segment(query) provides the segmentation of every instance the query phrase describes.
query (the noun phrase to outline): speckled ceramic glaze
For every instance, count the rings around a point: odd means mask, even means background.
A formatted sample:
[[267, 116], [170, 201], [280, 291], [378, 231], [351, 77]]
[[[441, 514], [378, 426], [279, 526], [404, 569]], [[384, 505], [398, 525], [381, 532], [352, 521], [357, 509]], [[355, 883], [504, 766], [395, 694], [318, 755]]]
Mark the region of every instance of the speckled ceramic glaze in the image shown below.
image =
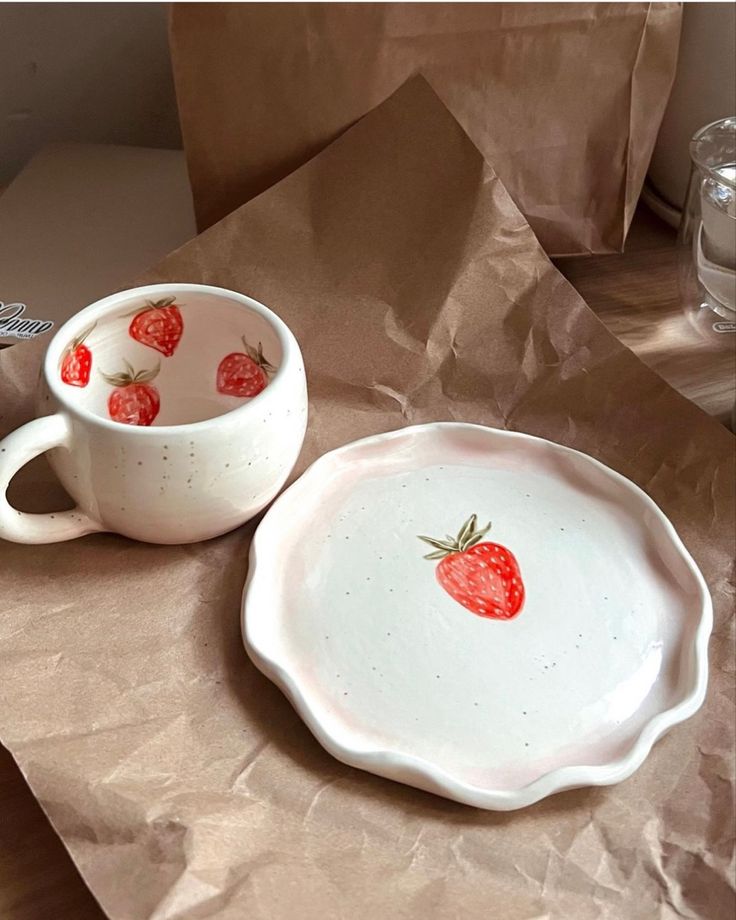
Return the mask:
[[243, 610], [244, 643], [254, 662], [285, 691], [320, 742], [335, 756], [352, 765], [474, 805], [496, 809], [516, 809], [564, 788], [621, 781], [640, 765], [659, 736], [701, 706], [707, 680], [707, 643], [712, 617], [710, 597], [701, 574], [665, 516], [637, 486], [588, 456], [538, 438], [466, 424], [438, 422], [361, 440], [324, 456], [276, 501], [259, 526], [253, 542]]
[[[0, 446], [0, 537], [18, 542], [41, 543], [70, 539], [95, 531], [112, 531], [153, 543], [183, 543], [206, 539], [233, 529], [263, 509], [284, 484], [298, 457], [307, 422], [307, 396], [303, 361], [295, 337], [273, 312], [247, 296], [215, 287], [190, 284], [151, 285], [115, 294], [81, 311], [61, 328], [50, 344], [44, 362], [36, 419], [7, 437]], [[72, 511], [41, 515], [21, 513], [9, 505], [4, 495], [11, 477], [25, 463], [44, 450], [63, 485], [78, 504]]]

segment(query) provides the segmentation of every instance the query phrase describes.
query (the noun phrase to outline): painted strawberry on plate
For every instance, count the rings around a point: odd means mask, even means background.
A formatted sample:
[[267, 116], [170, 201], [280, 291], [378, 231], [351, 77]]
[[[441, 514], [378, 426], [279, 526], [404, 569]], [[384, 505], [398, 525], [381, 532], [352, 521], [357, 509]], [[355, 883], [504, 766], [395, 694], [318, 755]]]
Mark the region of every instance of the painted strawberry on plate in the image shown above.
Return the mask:
[[444, 541], [424, 536], [418, 538], [433, 547], [433, 552], [425, 556], [426, 560], [441, 560], [436, 570], [436, 576], [439, 583], [453, 599], [472, 612], [480, 616], [492, 619], [510, 620], [519, 614], [524, 604], [525, 592], [519, 565], [513, 554], [505, 547], [495, 542], [481, 542], [491, 525], [477, 530], [477, 515], [473, 514], [463, 525], [456, 538], [448, 537]]
[[60, 375], [63, 382], [69, 385], [85, 388], [89, 383], [92, 363], [92, 352], [84, 342], [97, 324], [93, 324], [72, 341], [64, 353], [61, 365]]
[[140, 426], [150, 426], [158, 414], [160, 407], [160, 398], [157, 388], [150, 383], [157, 376], [161, 365], [149, 370], [135, 371], [128, 361], [124, 361], [126, 371], [115, 374], [102, 374], [105, 380], [114, 387], [108, 399], [108, 411], [111, 419], [126, 424]]
[[172, 356], [178, 345], [183, 333], [183, 321], [179, 307], [175, 302], [175, 297], [167, 297], [157, 300], [147, 300], [148, 306], [143, 310], [136, 313], [129, 326], [129, 333], [131, 337], [142, 344], [155, 349], [167, 357]]
[[244, 352], [233, 352], [224, 357], [217, 368], [216, 385], [217, 389], [221, 394], [242, 397], [252, 397], [257, 395], [268, 385], [268, 374], [277, 370], [264, 356], [261, 341], [256, 349], [249, 345], [243, 336]]

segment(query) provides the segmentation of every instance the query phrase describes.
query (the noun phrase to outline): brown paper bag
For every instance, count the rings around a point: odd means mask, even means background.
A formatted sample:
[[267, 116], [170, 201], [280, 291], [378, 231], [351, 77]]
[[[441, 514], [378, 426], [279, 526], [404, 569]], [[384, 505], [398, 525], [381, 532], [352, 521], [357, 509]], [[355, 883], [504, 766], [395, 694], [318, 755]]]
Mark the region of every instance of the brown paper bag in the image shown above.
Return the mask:
[[680, 27], [680, 3], [523, 4], [519, 3], [339, 3], [174, 4], [170, 32], [179, 108], [199, 227], [203, 230], [301, 165], [414, 73], [422, 72], [497, 172], [547, 251], [555, 255], [620, 250], [635, 209], [674, 74]]
[[[299, 470], [324, 451], [359, 436], [434, 419], [457, 419], [526, 430], [590, 452], [644, 487], [669, 515], [708, 579], [717, 608], [710, 689], [704, 711], [663, 738], [636, 775], [619, 786], [563, 793], [517, 813], [478, 811], [344, 766], [323, 751], [283, 697], [247, 660], [240, 638], [239, 609], [253, 524], [206, 544], [160, 548], [105, 534], [43, 548], [0, 544], [0, 732], [95, 895], [115, 920], [210, 918], [221, 920], [375, 920], [379, 918], [560, 918], [582, 920], [729, 916], [733, 905], [731, 796], [733, 792], [732, 646], [728, 576], [734, 529], [734, 437], [663, 383], [608, 333], [546, 257], [497, 177], [423, 80], [412, 81], [300, 170], [175, 253], [146, 279], [209, 282], [248, 292], [278, 310], [301, 341], [311, 388], [310, 426]], [[0, 404], [16, 403], [6, 428], [29, 416], [40, 346], [23, 344], [0, 353]], [[27, 468], [13, 495], [25, 507], [50, 509], [56, 487], [41, 467]]]

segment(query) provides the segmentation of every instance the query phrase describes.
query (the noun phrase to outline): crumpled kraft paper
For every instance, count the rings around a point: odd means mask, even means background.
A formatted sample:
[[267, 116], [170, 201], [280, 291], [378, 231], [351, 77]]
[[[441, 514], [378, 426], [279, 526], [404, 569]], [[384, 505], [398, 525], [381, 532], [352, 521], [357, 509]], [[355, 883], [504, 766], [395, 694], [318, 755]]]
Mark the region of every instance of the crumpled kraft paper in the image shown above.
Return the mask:
[[681, 18], [680, 3], [511, 3], [185, 3], [172, 6], [170, 37], [179, 108], [199, 228], [203, 230], [304, 163], [416, 72], [423, 74], [497, 172], [548, 253], [559, 255], [620, 250], [633, 215], [675, 73]]
[[[240, 598], [254, 523], [206, 544], [152, 547], [107, 534], [41, 548], [0, 543], [0, 732], [99, 902], [115, 920], [206, 918], [269, 920], [361, 918], [625, 918], [727, 918], [733, 909], [733, 637], [734, 437], [670, 388], [612, 337], [548, 260], [496, 175], [425, 82], [417, 77], [308, 164], [167, 258], [146, 280], [200, 281], [243, 290], [273, 307], [290, 325], [302, 345], [310, 382], [310, 427], [298, 471], [323, 452], [356, 437], [427, 420], [457, 419], [527, 431], [585, 450], [643, 486], [669, 515], [706, 576], [716, 604], [709, 693], [704, 709], [658, 743], [642, 769], [619, 786], [567, 792], [517, 812], [489, 814], [343, 766], [322, 750], [285, 699], [247, 660], [239, 633]], [[4, 430], [28, 417], [41, 347], [23, 344], [0, 353], [0, 403]], [[13, 499], [31, 510], [49, 509], [60, 491], [41, 463], [19, 475]]]

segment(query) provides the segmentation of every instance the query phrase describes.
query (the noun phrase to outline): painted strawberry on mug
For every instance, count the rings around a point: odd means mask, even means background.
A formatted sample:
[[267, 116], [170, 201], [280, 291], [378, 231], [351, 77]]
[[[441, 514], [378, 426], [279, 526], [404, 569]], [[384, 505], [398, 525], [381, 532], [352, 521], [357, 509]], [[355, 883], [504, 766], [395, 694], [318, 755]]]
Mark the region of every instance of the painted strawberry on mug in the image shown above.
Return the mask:
[[72, 341], [65, 351], [62, 361], [60, 373], [61, 379], [66, 384], [83, 388], [89, 384], [92, 362], [92, 354], [88, 346], [83, 343], [95, 327], [94, 323]]
[[243, 336], [244, 352], [233, 352], [224, 357], [218, 366], [216, 378], [216, 386], [219, 393], [240, 397], [252, 397], [257, 395], [268, 385], [268, 374], [277, 370], [264, 356], [261, 341], [256, 349], [249, 345]]
[[439, 583], [453, 599], [472, 612], [480, 616], [492, 619], [510, 620], [519, 614], [524, 604], [525, 592], [520, 570], [514, 555], [504, 546], [491, 542], [480, 542], [491, 527], [490, 523], [481, 530], [477, 530], [477, 515], [473, 514], [461, 528], [456, 538], [448, 537], [445, 541], [423, 536], [418, 537], [433, 548], [433, 552], [425, 556], [426, 560], [441, 560], [436, 570], [436, 576]]
[[152, 369], [135, 372], [129, 362], [124, 361], [126, 371], [115, 374], [102, 374], [105, 380], [114, 387], [108, 399], [108, 413], [112, 420], [126, 424], [140, 426], [150, 426], [158, 414], [160, 407], [160, 398], [157, 388], [150, 383], [159, 374], [160, 364]]
[[172, 356], [178, 345], [183, 333], [183, 321], [179, 307], [175, 302], [175, 298], [170, 296], [160, 299], [147, 301], [148, 306], [143, 310], [136, 313], [129, 326], [129, 333], [131, 337], [142, 344], [155, 349], [167, 357]]

